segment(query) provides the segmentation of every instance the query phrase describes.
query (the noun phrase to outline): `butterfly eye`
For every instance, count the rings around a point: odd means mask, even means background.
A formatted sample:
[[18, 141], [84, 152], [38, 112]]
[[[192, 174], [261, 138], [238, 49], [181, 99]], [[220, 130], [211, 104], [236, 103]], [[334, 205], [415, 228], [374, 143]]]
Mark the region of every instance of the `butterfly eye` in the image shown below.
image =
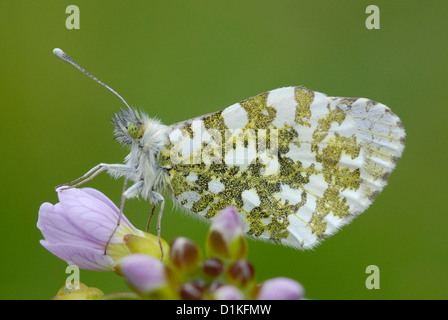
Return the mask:
[[133, 122], [128, 124], [127, 130], [129, 134], [134, 140], [138, 141], [142, 138], [143, 134], [143, 125], [142, 125], [139, 123]]

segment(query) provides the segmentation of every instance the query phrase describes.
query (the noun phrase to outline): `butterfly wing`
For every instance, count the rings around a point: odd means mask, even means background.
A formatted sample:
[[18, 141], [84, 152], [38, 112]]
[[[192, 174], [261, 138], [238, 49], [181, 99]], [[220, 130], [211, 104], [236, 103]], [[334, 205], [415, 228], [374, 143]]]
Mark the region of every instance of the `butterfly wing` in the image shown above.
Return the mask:
[[173, 198], [183, 207], [205, 218], [213, 218], [220, 210], [230, 205], [235, 206], [248, 234], [258, 238], [268, 240], [303, 249], [311, 248], [365, 211], [384, 187], [390, 174], [403, 151], [405, 134], [401, 121], [386, 105], [363, 98], [328, 97], [324, 94], [299, 87], [286, 87], [266, 92], [235, 104], [223, 110], [170, 126], [170, 142], [160, 151], [160, 165], [168, 170]]

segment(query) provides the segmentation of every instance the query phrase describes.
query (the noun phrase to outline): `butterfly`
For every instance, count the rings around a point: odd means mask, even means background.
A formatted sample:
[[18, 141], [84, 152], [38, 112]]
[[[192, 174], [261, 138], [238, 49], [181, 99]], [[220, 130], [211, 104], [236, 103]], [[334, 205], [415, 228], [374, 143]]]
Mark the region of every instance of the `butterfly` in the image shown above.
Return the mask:
[[[75, 187], [91, 179], [101, 172], [106, 171], [115, 178], [125, 177], [122, 200], [139, 196], [156, 205], [161, 202], [158, 227], [160, 237], [160, 222], [166, 197], [170, 197], [176, 205], [200, 217], [211, 219], [227, 206], [235, 206], [247, 234], [258, 239], [266, 240], [301, 249], [311, 249], [366, 210], [385, 186], [389, 177], [404, 149], [405, 133], [401, 120], [386, 105], [364, 98], [330, 97], [322, 93], [298, 86], [275, 89], [234, 104], [222, 110], [172, 125], [165, 125], [160, 121], [133, 109], [113, 90], [80, 67], [60, 49], [55, 49], [54, 54], [73, 65], [117, 95], [128, 107], [113, 115], [115, 139], [131, 150], [123, 164], [99, 164], [68, 186]], [[133, 181], [133, 186], [126, 188], [126, 181]]]

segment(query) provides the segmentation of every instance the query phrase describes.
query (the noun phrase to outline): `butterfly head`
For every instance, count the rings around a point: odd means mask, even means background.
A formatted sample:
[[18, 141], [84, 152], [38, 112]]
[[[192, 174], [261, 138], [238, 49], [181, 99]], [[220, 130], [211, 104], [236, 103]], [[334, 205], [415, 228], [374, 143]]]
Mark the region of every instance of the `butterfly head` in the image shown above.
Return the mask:
[[114, 114], [112, 121], [114, 125], [114, 129], [115, 137], [118, 141], [124, 145], [130, 145], [134, 143], [139, 143], [144, 134], [145, 128], [141, 117], [137, 111], [128, 109], [121, 109], [119, 113]]

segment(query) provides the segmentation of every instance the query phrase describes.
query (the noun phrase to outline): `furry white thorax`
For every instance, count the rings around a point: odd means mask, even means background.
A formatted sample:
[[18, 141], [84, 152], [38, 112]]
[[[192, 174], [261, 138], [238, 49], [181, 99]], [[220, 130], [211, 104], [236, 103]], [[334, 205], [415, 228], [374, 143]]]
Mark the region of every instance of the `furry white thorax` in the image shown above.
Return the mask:
[[159, 120], [150, 118], [145, 114], [141, 114], [141, 120], [144, 130], [142, 138], [138, 141], [134, 140], [130, 146], [131, 152], [125, 157], [125, 164], [131, 169], [133, 173], [123, 174], [136, 183], [140, 183], [141, 186], [134, 196], [141, 195], [144, 199], [148, 199], [153, 203], [157, 202], [152, 193], [153, 192], [164, 193], [168, 182], [168, 173], [158, 165], [158, 157], [160, 149], [167, 143], [168, 137], [167, 133], [168, 127], [162, 124]]

